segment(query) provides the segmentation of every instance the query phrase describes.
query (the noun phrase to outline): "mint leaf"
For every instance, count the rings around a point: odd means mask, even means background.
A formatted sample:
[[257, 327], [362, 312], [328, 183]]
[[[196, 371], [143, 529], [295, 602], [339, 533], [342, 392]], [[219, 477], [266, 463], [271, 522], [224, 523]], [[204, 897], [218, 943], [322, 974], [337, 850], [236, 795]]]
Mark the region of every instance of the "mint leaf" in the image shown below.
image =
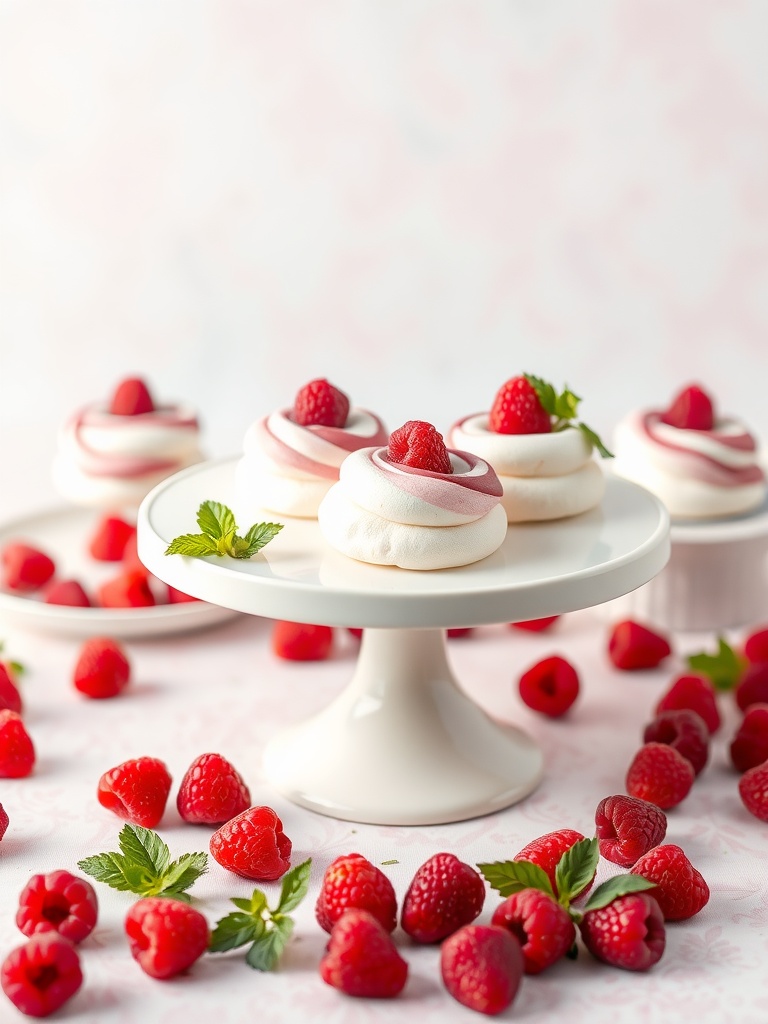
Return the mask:
[[294, 922], [290, 917], [283, 917], [274, 922], [273, 926], [264, 936], [253, 943], [246, 954], [246, 961], [250, 967], [264, 971], [273, 970], [282, 954], [293, 932]]
[[168, 555], [173, 554], [181, 554], [196, 557], [203, 557], [207, 555], [219, 554], [216, 542], [204, 534], [186, 534], [174, 538], [170, 543], [164, 553]]
[[593, 431], [585, 423], [579, 423], [575, 425], [596, 449], [602, 458], [614, 458], [613, 454], [604, 444], [598, 434]]
[[255, 888], [250, 899], [238, 898], [231, 899], [238, 912], [230, 913], [218, 921], [212, 933], [209, 948], [209, 952], [223, 952], [251, 943], [245, 959], [248, 965], [259, 970], [272, 970], [277, 964], [293, 932], [293, 919], [287, 915], [299, 905], [308, 892], [311, 863], [309, 859], [290, 870], [283, 878], [278, 905], [272, 910], [268, 905], [265, 893]]
[[18, 677], [24, 674], [26, 670], [25, 666], [21, 663], [13, 660], [6, 663], [12, 674], [14, 678]]
[[119, 854], [105, 853], [85, 858], [77, 862], [80, 869], [98, 881], [102, 882], [119, 891], [135, 891], [134, 887], [137, 883], [137, 875], [126, 863], [125, 858]]
[[156, 833], [140, 826], [128, 823], [123, 828], [118, 837], [118, 843], [127, 863], [146, 871], [152, 875], [161, 875], [166, 869], [170, 860], [170, 853], [168, 847]]
[[556, 867], [555, 876], [556, 887], [558, 892], [558, 901], [567, 908], [572, 900], [582, 892], [594, 877], [599, 861], [599, 851], [597, 838], [579, 840], [562, 855]]
[[308, 892], [311, 865], [311, 861], [307, 860], [293, 868], [283, 876], [280, 895], [276, 912], [286, 914], [295, 909], [301, 902]]
[[246, 543], [245, 554], [238, 557], [249, 558], [263, 547], [279, 533], [283, 529], [283, 524], [271, 523], [259, 523], [253, 525], [246, 534], [244, 539]]
[[141, 896], [164, 895], [187, 901], [189, 897], [186, 891], [200, 875], [207, 871], [207, 853], [186, 854], [171, 864], [168, 847], [155, 832], [133, 824], [125, 824], [118, 837], [121, 853], [109, 852], [86, 858], [78, 862], [78, 867], [93, 878], [121, 891], [130, 891]]
[[596, 888], [583, 908], [583, 913], [605, 907], [615, 899], [619, 897], [630, 893], [642, 891], [656, 887], [656, 883], [651, 882], [638, 874], [621, 874], [607, 880]]
[[575, 428], [580, 430], [585, 437], [603, 458], [612, 458], [612, 454], [603, 443], [599, 436], [584, 423], [577, 421], [578, 409], [581, 398], [566, 386], [559, 395], [553, 385], [539, 377], [524, 372], [524, 377], [534, 389], [544, 410], [554, 419], [552, 426], [553, 432], [558, 432], [568, 428]]
[[234, 534], [237, 529], [233, 513], [227, 506], [215, 501], [207, 500], [200, 505], [197, 515], [197, 523], [202, 533], [215, 540], [219, 540], [225, 536]]
[[702, 652], [687, 657], [687, 663], [692, 670], [709, 678], [716, 690], [724, 691], [732, 690], [737, 687], [748, 661], [733, 650], [723, 637], [718, 637], [718, 651], [715, 655]]
[[532, 862], [524, 860], [484, 863], [477, 864], [478, 869], [492, 888], [497, 890], [504, 898], [526, 888], [533, 888], [538, 889], [554, 897], [554, 893], [549, 878], [544, 870]]
[[251, 526], [244, 537], [238, 536], [234, 514], [226, 505], [208, 499], [200, 505], [197, 515], [197, 521], [202, 533], [181, 535], [173, 539], [165, 550], [165, 555], [180, 554], [195, 557], [204, 557], [209, 555], [228, 556], [240, 559], [250, 558], [276, 536], [283, 529], [283, 524], [271, 523], [258, 523]]

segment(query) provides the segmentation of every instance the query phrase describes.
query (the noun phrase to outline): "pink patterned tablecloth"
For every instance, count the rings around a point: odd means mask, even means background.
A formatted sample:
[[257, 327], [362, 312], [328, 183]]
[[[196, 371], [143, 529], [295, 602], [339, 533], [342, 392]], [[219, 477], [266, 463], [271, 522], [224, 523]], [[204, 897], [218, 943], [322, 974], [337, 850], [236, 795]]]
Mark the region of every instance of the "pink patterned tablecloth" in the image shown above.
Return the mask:
[[[529, 839], [565, 825], [591, 835], [598, 800], [623, 790], [624, 773], [657, 698], [682, 663], [681, 656], [710, 638], [676, 637], [674, 655], [663, 668], [633, 674], [616, 671], [606, 657], [607, 619], [604, 608], [565, 615], [549, 633], [534, 635], [500, 626], [484, 627], [467, 638], [449, 640], [451, 658], [461, 683], [490, 713], [523, 726], [539, 739], [546, 753], [546, 777], [537, 791], [520, 805], [480, 819], [428, 828], [362, 826], [318, 815], [287, 803], [264, 781], [260, 760], [264, 744], [274, 731], [323, 707], [352, 674], [357, 642], [343, 630], [337, 631], [334, 657], [323, 663], [287, 663], [270, 653], [268, 620], [242, 617], [204, 633], [128, 643], [135, 680], [125, 695], [111, 701], [89, 701], [76, 694], [70, 680], [80, 640], [3, 630], [8, 655], [27, 663], [25, 717], [40, 759], [29, 779], [0, 782], [0, 798], [12, 821], [0, 848], [0, 951], [4, 954], [22, 939], [13, 922], [17, 894], [32, 873], [75, 866], [80, 857], [114, 848], [121, 822], [97, 804], [94, 787], [101, 772], [128, 757], [149, 754], [165, 759], [177, 783], [194, 756], [213, 749], [228, 756], [250, 783], [253, 801], [274, 806], [294, 844], [294, 863], [313, 857], [311, 894], [296, 913], [296, 933], [277, 972], [265, 975], [247, 968], [240, 953], [203, 957], [187, 976], [163, 983], [147, 978], [130, 957], [121, 924], [132, 897], [99, 885], [100, 917], [96, 931], [80, 947], [86, 983], [60, 1016], [93, 1024], [212, 1020], [233, 1024], [253, 1015], [273, 1023], [322, 1019], [330, 1024], [413, 1019], [421, 1023], [476, 1019], [441, 988], [436, 948], [414, 948], [399, 929], [395, 937], [410, 965], [409, 982], [399, 999], [381, 1002], [349, 999], [323, 984], [316, 969], [327, 937], [314, 922], [313, 907], [323, 869], [338, 855], [357, 850], [384, 867], [401, 899], [416, 868], [435, 851], [449, 850], [470, 863], [512, 857]], [[714, 743], [710, 763], [683, 804], [669, 813], [668, 841], [681, 845], [708, 881], [713, 895], [707, 907], [693, 920], [669, 926], [666, 955], [650, 973], [637, 975], [602, 965], [582, 949], [577, 962], [563, 961], [540, 977], [526, 978], [507, 1017], [523, 1020], [628, 1024], [639, 1021], [762, 1024], [768, 1019], [768, 828], [742, 808], [726, 748], [738, 718], [729, 700], [723, 700], [724, 726]], [[546, 720], [522, 705], [515, 684], [522, 669], [554, 651], [568, 657], [581, 673], [582, 695], [565, 720]], [[227, 911], [228, 897], [249, 895], [251, 886], [214, 863], [194, 888], [196, 904], [212, 924]], [[174, 854], [207, 848], [209, 829], [182, 824], [174, 808], [175, 786], [160, 832]], [[489, 919], [498, 897], [490, 892], [480, 921]], [[21, 1019], [3, 999], [0, 1020]], [[619, 870], [601, 860], [599, 879]], [[263, 887], [276, 896], [277, 883]]]

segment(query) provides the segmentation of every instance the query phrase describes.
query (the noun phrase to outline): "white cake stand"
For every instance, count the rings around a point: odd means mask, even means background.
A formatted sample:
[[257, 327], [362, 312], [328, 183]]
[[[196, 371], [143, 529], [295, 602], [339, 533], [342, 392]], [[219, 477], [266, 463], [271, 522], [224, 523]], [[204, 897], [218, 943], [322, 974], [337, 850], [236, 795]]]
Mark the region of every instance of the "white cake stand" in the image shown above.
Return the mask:
[[356, 669], [349, 687], [320, 714], [272, 738], [264, 753], [265, 770], [273, 786], [296, 803], [333, 817], [376, 824], [421, 825], [462, 820], [510, 806], [531, 792], [542, 778], [543, 756], [537, 745], [516, 727], [494, 721], [458, 687], [447, 659], [444, 628], [526, 620], [570, 611], [608, 601], [645, 583], [664, 567], [669, 551], [667, 511], [651, 493], [627, 481], [610, 478], [601, 508], [561, 522], [511, 527], [501, 549], [479, 563], [455, 569], [421, 572], [358, 563], [328, 548], [315, 521], [288, 519], [280, 535], [249, 562], [211, 556], [205, 559], [163, 555], [168, 542], [179, 533], [196, 532], [195, 515], [200, 502], [213, 499], [231, 506], [243, 530], [252, 524], [239, 516], [234, 490], [235, 460], [197, 465], [162, 482], [145, 498], [138, 515], [138, 550], [143, 563], [160, 578], [194, 596], [242, 612], [300, 622], [365, 628]]

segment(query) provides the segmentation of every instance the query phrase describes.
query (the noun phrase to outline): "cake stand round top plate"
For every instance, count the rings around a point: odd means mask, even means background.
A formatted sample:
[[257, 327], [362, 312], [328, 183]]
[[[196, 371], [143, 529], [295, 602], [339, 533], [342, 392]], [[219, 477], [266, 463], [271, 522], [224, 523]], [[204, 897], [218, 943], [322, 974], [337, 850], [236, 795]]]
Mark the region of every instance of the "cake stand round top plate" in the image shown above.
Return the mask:
[[138, 552], [145, 565], [162, 580], [192, 595], [235, 610], [271, 618], [330, 625], [381, 628], [469, 626], [544, 617], [602, 603], [639, 587], [662, 569], [669, 556], [669, 519], [663, 504], [646, 490], [628, 481], [609, 477], [602, 506], [578, 516], [553, 522], [510, 526], [504, 543], [494, 554], [474, 564], [457, 568], [422, 572], [360, 563], [333, 550], [325, 543], [316, 521], [259, 513], [257, 518], [285, 523], [283, 531], [250, 561], [216, 557], [196, 558], [163, 554], [169, 542], [180, 533], [197, 532], [196, 513], [203, 500], [223, 502], [233, 510], [242, 533], [254, 522], [254, 515], [238, 508], [234, 484], [235, 459], [198, 464], [161, 482], [143, 501], [138, 514]]

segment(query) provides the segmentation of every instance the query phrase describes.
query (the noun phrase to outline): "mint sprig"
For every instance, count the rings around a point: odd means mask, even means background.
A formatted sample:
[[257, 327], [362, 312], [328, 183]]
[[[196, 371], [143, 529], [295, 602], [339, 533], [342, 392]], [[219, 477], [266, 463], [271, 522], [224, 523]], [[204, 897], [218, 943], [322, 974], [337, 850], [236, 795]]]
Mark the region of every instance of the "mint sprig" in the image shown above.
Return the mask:
[[165, 551], [165, 555], [180, 554], [195, 557], [203, 557], [213, 555], [222, 556], [226, 555], [239, 559], [248, 559], [260, 550], [282, 530], [283, 524], [264, 522], [252, 525], [243, 537], [238, 535], [234, 514], [226, 505], [206, 499], [200, 506], [197, 513], [197, 524], [201, 531], [197, 534], [188, 533], [178, 536], [172, 540]]
[[615, 876], [607, 880], [596, 888], [582, 909], [581, 917], [585, 912], [603, 908], [621, 896], [650, 889], [656, 887], [656, 883], [650, 881], [640, 875], [628, 873]]
[[578, 429], [603, 458], [613, 458], [613, 453], [608, 450], [597, 433], [578, 419], [578, 406], [582, 399], [566, 386], [559, 394], [553, 385], [537, 376], [526, 373], [522, 374], [536, 392], [543, 409], [555, 420], [552, 426], [554, 433], [569, 428]]
[[714, 654], [701, 652], [691, 655], [686, 659], [689, 666], [693, 671], [707, 677], [712, 683], [716, 690], [727, 691], [734, 689], [739, 683], [748, 663], [746, 659], [733, 650], [723, 637], [718, 637], [718, 651]]
[[308, 892], [311, 860], [310, 858], [290, 870], [283, 878], [279, 899], [276, 908], [269, 908], [267, 898], [261, 890], [255, 888], [250, 899], [234, 898], [230, 900], [238, 910], [227, 915], [218, 921], [212, 933], [209, 946], [209, 952], [225, 952], [250, 943], [245, 959], [248, 965], [257, 970], [268, 971], [275, 968], [293, 932], [294, 922], [289, 915], [301, 902]]
[[548, 875], [539, 865], [527, 860], [518, 860], [477, 864], [478, 869], [492, 888], [496, 890], [505, 898], [526, 888], [535, 888], [555, 898], [568, 910], [572, 901], [586, 888], [594, 876], [599, 858], [598, 840], [594, 838], [578, 841], [562, 855], [556, 867], [555, 878], [558, 894], [556, 898]]
[[534, 888], [546, 893], [554, 898], [554, 892], [546, 872], [540, 867], [532, 862], [525, 860], [484, 863], [477, 863], [478, 869], [491, 887], [499, 892], [505, 899], [509, 896], [528, 888]]
[[[13, 682], [26, 671], [25, 666], [17, 661], [0, 659], [3, 660], [6, 667], [10, 672]], [[0, 653], [1, 655], [5, 647], [5, 642], [0, 640]]]
[[171, 861], [169, 848], [154, 831], [129, 823], [124, 826], [118, 837], [120, 852], [110, 852], [98, 854], [79, 861], [77, 866], [85, 873], [119, 891], [129, 891], [142, 896], [158, 896], [171, 897], [187, 902], [191, 901], [187, 891], [198, 878], [207, 871], [207, 853], [193, 853], [183, 855], [175, 861]]

